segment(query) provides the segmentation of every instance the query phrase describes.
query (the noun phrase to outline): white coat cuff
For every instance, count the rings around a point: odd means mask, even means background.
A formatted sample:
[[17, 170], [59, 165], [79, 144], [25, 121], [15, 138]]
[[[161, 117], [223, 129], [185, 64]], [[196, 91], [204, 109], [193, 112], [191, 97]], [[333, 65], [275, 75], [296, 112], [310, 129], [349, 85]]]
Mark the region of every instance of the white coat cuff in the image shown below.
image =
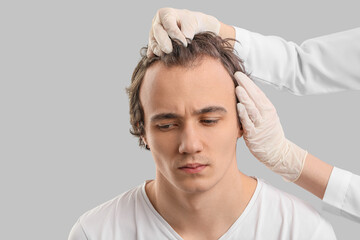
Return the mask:
[[332, 211], [336, 211], [339, 215], [342, 209], [343, 209], [345, 197], [346, 197], [347, 191], [349, 187], [351, 178], [353, 173], [334, 167], [330, 176], [326, 190], [323, 199], [324, 202], [329, 205], [333, 207], [335, 207], [335, 209], [331, 208], [330, 207], [325, 205], [325, 209]]

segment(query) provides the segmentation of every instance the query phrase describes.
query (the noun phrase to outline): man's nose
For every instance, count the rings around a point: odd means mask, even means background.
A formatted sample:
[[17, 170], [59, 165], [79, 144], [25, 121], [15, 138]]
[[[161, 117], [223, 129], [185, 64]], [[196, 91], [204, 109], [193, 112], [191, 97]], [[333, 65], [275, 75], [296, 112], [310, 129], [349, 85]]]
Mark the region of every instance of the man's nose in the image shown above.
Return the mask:
[[203, 150], [203, 145], [200, 137], [199, 132], [196, 128], [195, 124], [186, 124], [183, 129], [181, 135], [180, 143], [179, 148], [179, 152], [182, 154], [192, 154], [200, 152]]

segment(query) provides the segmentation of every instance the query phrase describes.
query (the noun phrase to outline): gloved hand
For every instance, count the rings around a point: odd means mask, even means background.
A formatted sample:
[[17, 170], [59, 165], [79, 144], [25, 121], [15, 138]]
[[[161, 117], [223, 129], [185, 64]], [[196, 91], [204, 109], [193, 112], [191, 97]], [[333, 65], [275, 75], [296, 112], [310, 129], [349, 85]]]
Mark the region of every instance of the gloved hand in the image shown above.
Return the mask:
[[235, 77], [240, 85], [236, 87], [236, 94], [240, 103], [237, 104], [238, 113], [244, 130], [243, 137], [247, 146], [252, 154], [261, 162], [273, 171], [281, 175], [286, 180], [292, 182], [296, 181], [302, 172], [307, 152], [290, 141], [286, 139], [278, 116], [275, 107], [260, 89], [244, 74], [240, 72], [236, 72]]
[[193, 39], [194, 35], [200, 32], [209, 31], [219, 35], [220, 27], [220, 22], [215, 17], [199, 12], [194, 12], [184, 9], [182, 10], [170, 8], [160, 8], [157, 12], [152, 22], [152, 26], [149, 35], [149, 39], [147, 55], [148, 57], [154, 54], [158, 56], [162, 55], [164, 53], [172, 53], [172, 45], [169, 37], [180, 40], [186, 47], [187, 45], [186, 38]]

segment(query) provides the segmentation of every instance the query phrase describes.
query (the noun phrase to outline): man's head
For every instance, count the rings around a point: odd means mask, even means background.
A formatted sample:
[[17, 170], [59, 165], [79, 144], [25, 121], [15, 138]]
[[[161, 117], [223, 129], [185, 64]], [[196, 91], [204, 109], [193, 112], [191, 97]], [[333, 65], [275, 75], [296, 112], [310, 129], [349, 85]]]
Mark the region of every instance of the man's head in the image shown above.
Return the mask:
[[181, 43], [175, 40], [172, 41], [173, 47], [173, 52], [162, 56], [161, 57], [155, 56], [148, 58], [146, 55], [147, 48], [143, 48], [141, 53], [142, 57], [134, 71], [131, 80], [131, 84], [127, 89], [130, 102], [130, 122], [133, 128], [129, 131], [135, 136], [139, 138], [139, 146], [144, 147], [145, 145], [141, 137], [145, 134], [144, 129], [144, 115], [142, 106], [140, 100], [140, 89], [147, 69], [156, 62], [162, 62], [166, 67], [181, 66], [185, 68], [190, 68], [195, 66], [203, 56], [211, 57], [220, 61], [231, 77], [235, 85], [238, 85], [233, 75], [237, 71], [245, 72], [242, 62], [234, 53], [230, 43], [231, 39], [225, 40], [211, 33], [202, 33], [194, 36], [194, 38], [188, 46], [189, 47], [184, 47]]
[[133, 134], [139, 137], [140, 145], [146, 145], [150, 147], [157, 167], [157, 174], [179, 188], [189, 192], [205, 190], [215, 184], [224, 176], [230, 165], [236, 164], [236, 141], [242, 134], [238, 120], [236, 109], [235, 87], [236, 81], [232, 75], [237, 71], [244, 71], [240, 61], [234, 53], [229, 43], [209, 33], [203, 33], [195, 36], [187, 48], [173, 40], [173, 52], [165, 56], [148, 58], [144, 55], [132, 75], [132, 83], [128, 90], [130, 101], [130, 114]]

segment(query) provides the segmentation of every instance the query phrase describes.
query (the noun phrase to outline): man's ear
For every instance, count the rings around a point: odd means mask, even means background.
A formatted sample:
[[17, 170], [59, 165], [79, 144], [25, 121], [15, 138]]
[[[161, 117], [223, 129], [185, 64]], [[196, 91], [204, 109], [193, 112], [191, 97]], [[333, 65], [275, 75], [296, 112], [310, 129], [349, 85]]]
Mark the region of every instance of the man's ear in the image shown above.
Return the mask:
[[239, 120], [238, 129], [237, 128], [238, 132], [238, 138], [241, 138], [243, 135], [244, 130], [243, 129], [242, 125]]
[[143, 136], [145, 135], [141, 136], [142, 141], [146, 144], [144, 145], [148, 145], [147, 141], [145, 136]]
[[147, 142], [147, 140], [145, 136], [141, 136], [141, 138], [145, 145], [145, 148], [148, 150], [150, 150], [150, 148]]

